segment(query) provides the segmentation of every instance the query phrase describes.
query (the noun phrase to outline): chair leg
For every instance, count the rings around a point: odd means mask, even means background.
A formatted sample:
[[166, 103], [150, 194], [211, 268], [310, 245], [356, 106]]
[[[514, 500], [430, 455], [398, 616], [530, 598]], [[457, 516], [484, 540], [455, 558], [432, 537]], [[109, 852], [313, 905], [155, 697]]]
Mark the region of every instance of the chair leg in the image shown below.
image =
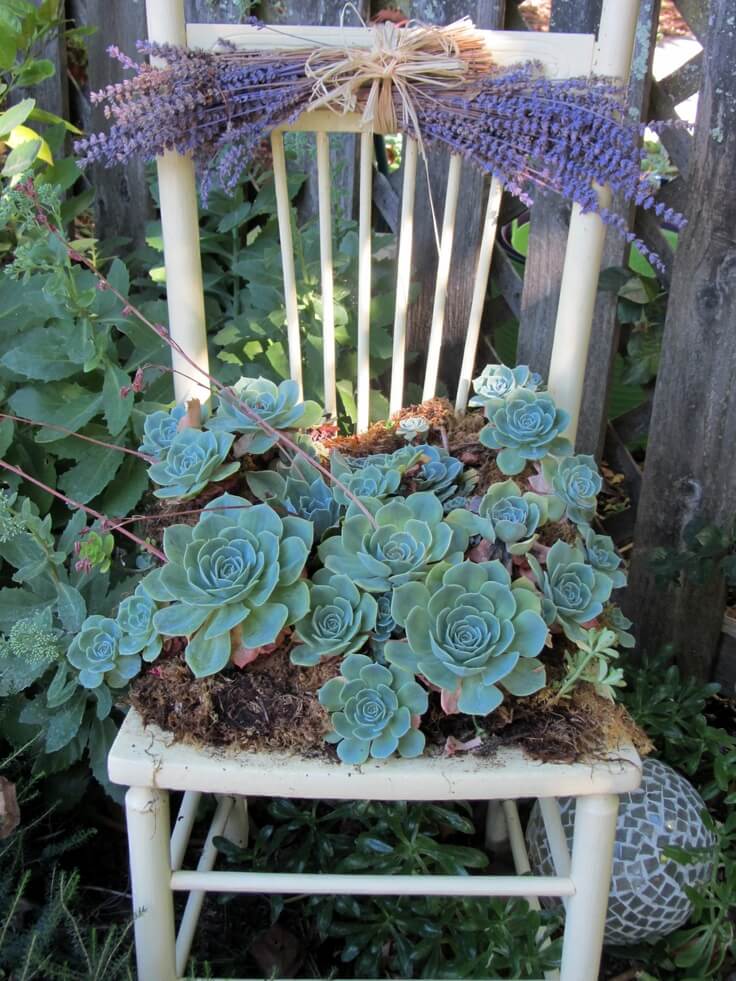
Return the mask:
[[575, 887], [575, 893], [569, 900], [567, 907], [561, 967], [561, 981], [595, 981], [598, 977], [609, 892], [618, 803], [618, 797], [614, 795], [602, 795], [577, 798], [571, 866], [571, 874]]
[[130, 860], [138, 981], [176, 981], [173, 891], [171, 887], [169, 802], [169, 793], [152, 788], [134, 788], [128, 790], [125, 800]]

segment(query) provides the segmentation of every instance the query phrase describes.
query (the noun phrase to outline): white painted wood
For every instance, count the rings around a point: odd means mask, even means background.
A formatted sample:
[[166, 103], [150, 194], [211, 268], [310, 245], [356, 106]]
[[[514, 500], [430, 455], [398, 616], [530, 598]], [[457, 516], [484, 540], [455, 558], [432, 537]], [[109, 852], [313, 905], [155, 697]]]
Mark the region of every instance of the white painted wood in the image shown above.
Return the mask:
[[[210, 398], [209, 369], [201, 260], [200, 256], [198, 208], [194, 168], [190, 159], [168, 150], [157, 162], [170, 336], [197, 365], [199, 372], [177, 351], [172, 351], [173, 384], [177, 403], [195, 398], [204, 404]], [[148, 38], [153, 41], [176, 44], [186, 44], [186, 30], [183, 5], [179, 0], [147, 0], [146, 7]]]
[[437, 875], [361, 875], [286, 873], [255, 873], [232, 871], [199, 872], [185, 870], [174, 872], [171, 877], [171, 888], [175, 891], [197, 890], [202, 891], [281, 894], [338, 895], [474, 896], [570, 896], [574, 894], [572, 879], [552, 876], [459, 876]]
[[[205, 896], [205, 891], [194, 888], [190, 892], [185, 905], [175, 943], [177, 975], [183, 975], [186, 969], [186, 964], [190, 954], [191, 946]], [[222, 836], [236, 800], [228, 795], [219, 799], [197, 866], [197, 873], [206, 874], [213, 869], [217, 855], [217, 849], [214, 843], [214, 838]], [[175, 870], [173, 874], [179, 874]]]
[[[187, 28], [187, 43], [191, 48], [214, 49], [222, 38], [239, 48], [265, 50], [312, 47], [316, 44], [330, 44], [339, 47], [371, 47], [372, 37], [370, 29], [358, 27], [282, 26], [265, 30], [243, 25], [209, 24], [188, 23]], [[594, 36], [581, 34], [554, 34], [490, 30], [481, 32], [493, 54], [494, 60], [501, 67], [527, 61], [538, 61], [550, 77], [562, 78], [586, 75], [590, 72], [595, 41]]]
[[567, 903], [565, 930], [561, 966], [561, 978], [565, 981], [591, 981], [598, 976], [609, 891], [618, 804], [618, 797], [613, 795], [580, 797], [576, 802], [576, 809], [571, 874], [576, 890]]
[[[559, 407], [569, 412], [571, 419], [566, 434], [574, 441], [577, 430], [597, 287], [606, 229], [601, 219], [595, 214], [583, 214], [579, 206], [573, 206], [562, 277], [548, 381], [548, 389]], [[600, 29], [593, 60], [592, 71], [596, 74], [622, 80], [628, 77], [639, 9], [639, 0], [604, 0]], [[611, 196], [609, 188], [600, 188], [598, 194], [601, 205], [610, 206]]]
[[410, 281], [414, 223], [414, 218], [418, 148], [416, 141], [408, 137], [404, 139], [403, 156], [403, 174], [402, 203], [397, 264], [395, 311], [393, 334], [392, 364], [389, 409], [391, 415], [400, 410], [403, 404], [406, 346], [406, 332], [410, 291]]
[[324, 404], [327, 415], [336, 418], [337, 414], [335, 331], [334, 320], [333, 263], [332, 232], [331, 188], [329, 148], [329, 135], [324, 132], [317, 132], [316, 138], [319, 209], [321, 278], [323, 342]]
[[173, 790], [188, 790], [248, 796], [370, 800], [486, 800], [525, 797], [573, 796], [601, 793], [623, 793], [638, 788], [641, 776], [641, 762], [631, 746], [618, 746], [610, 761], [573, 764], [539, 763], [515, 748], [504, 748], [488, 760], [464, 753], [448, 758], [424, 756], [416, 759], [371, 760], [359, 767], [334, 764], [326, 759], [306, 759], [296, 754], [224, 751], [172, 742], [170, 737], [153, 725], [145, 727], [136, 710], [129, 710], [109, 755], [108, 768], [112, 783], [143, 786], [147, 784]]
[[291, 209], [288, 189], [283, 137], [282, 132], [273, 132], [271, 138], [274, 181], [277, 206], [277, 214], [282, 261], [288, 345], [290, 376], [299, 385], [300, 397], [303, 397], [301, 348], [295, 268], [291, 222]]
[[443, 219], [440, 241], [434, 300], [427, 355], [423, 393], [423, 400], [432, 399], [436, 393], [436, 389], [443, 330], [456, 217], [462, 167], [462, 157], [458, 154], [452, 154], [449, 163]]
[[169, 794], [152, 787], [135, 786], [127, 791], [125, 801], [128, 836], [136, 954], [139, 981], [176, 981], [173, 895], [170, 884], [171, 873], [169, 855]]
[[181, 868], [202, 794], [197, 791], [187, 791], [183, 796], [170, 841], [170, 853], [171, 869], [176, 870]]
[[502, 197], [502, 182], [494, 177], [490, 184], [483, 231], [476, 270], [469, 320], [456, 398], [455, 408], [457, 412], [462, 413], [466, 410], [473, 376], [482, 318]]
[[368, 429], [370, 408], [370, 324], [372, 233], [371, 224], [372, 206], [373, 152], [373, 131], [363, 131], [360, 138], [358, 269], [357, 347], [357, 432], [363, 432]]

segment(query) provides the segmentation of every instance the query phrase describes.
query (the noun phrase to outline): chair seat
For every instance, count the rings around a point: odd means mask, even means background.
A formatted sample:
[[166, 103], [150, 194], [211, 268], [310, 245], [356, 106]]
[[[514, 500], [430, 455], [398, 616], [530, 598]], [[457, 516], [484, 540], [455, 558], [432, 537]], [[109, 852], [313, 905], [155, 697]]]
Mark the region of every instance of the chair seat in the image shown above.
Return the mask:
[[452, 757], [426, 756], [415, 759], [372, 760], [360, 766], [348, 766], [320, 756], [308, 757], [297, 753], [244, 751], [197, 747], [179, 742], [156, 726], [144, 726], [140, 715], [131, 708], [110, 751], [108, 765], [110, 778], [115, 784], [183, 791], [189, 790], [233, 795], [366, 800], [421, 800], [534, 798], [618, 794], [637, 789], [641, 776], [641, 761], [632, 745], [623, 745], [607, 759], [569, 764], [538, 762], [517, 748], [503, 748], [488, 757], [462, 753]]

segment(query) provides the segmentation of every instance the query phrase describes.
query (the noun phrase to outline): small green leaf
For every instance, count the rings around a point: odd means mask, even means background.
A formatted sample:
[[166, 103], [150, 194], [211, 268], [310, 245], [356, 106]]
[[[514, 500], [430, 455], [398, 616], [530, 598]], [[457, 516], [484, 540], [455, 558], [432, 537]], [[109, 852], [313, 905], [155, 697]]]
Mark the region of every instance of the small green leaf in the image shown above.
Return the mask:
[[[14, 128], [24, 123], [34, 108], [35, 104], [35, 99], [29, 98], [23, 100], [7, 110], [0, 115], [0, 139], [7, 137]], [[2, 60], [0, 56], [0, 68]]]
[[80, 592], [74, 587], [60, 581], [57, 585], [58, 598], [57, 609], [59, 617], [65, 630], [71, 633], [77, 633], [80, 629], [86, 615], [86, 604]]
[[59, 481], [59, 486], [72, 500], [85, 504], [102, 492], [114, 479], [123, 462], [124, 455], [121, 451], [99, 447], [93, 444], [81, 444], [85, 447], [78, 455], [79, 462], [62, 476]]
[[69, 743], [77, 734], [81, 725], [86, 705], [87, 697], [85, 692], [81, 691], [62, 709], [51, 715], [46, 731], [45, 751], [50, 753], [60, 749]]
[[35, 160], [41, 147], [41, 139], [31, 139], [20, 144], [7, 156], [1, 174], [6, 177], [14, 177], [25, 173], [31, 166]]

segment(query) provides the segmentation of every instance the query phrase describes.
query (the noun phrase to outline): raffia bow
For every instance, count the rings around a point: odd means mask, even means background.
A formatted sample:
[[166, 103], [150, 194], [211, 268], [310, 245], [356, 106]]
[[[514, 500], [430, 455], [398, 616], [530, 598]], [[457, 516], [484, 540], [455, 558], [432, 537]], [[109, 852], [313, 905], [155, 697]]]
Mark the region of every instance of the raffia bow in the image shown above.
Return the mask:
[[[308, 110], [326, 107], [343, 113], [354, 112], [362, 105], [362, 121], [380, 133], [393, 133], [409, 128], [418, 135], [420, 131], [414, 100], [425, 90], [462, 89], [468, 94], [468, 86], [491, 70], [492, 58], [483, 38], [467, 17], [445, 27], [437, 27], [411, 22], [401, 28], [390, 22], [373, 25], [374, 44], [369, 48], [346, 47], [342, 49], [319, 47], [306, 60], [305, 75], [314, 82]], [[397, 113], [398, 106], [403, 117], [400, 124]]]

